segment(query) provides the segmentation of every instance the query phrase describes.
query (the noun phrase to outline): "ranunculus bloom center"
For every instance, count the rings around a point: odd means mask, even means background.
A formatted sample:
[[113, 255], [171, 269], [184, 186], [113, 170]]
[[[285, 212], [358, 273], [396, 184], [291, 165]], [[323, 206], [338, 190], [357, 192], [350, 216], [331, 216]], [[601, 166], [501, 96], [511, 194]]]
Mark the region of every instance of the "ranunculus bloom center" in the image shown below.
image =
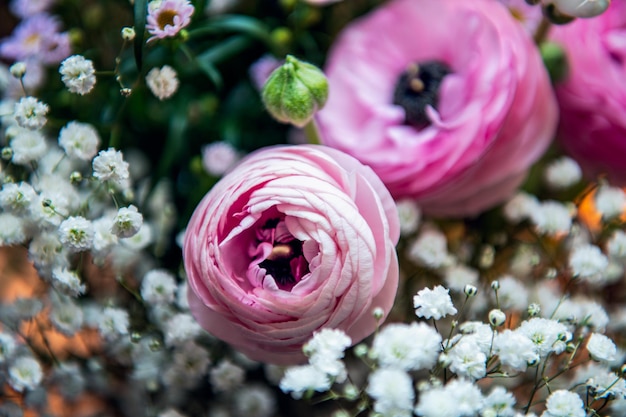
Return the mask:
[[162, 11], [158, 14], [157, 21], [158, 25], [161, 30], [165, 29], [166, 25], [174, 26], [174, 19], [177, 14], [178, 13], [174, 10], [167, 9]]
[[[284, 219], [280, 217], [274, 217], [264, 221], [256, 231], [256, 240], [251, 244], [250, 253], [253, 257], [249, 272], [254, 276], [263, 275], [272, 277], [277, 287], [282, 290], [289, 291], [309, 272], [309, 266], [302, 249], [302, 242], [293, 237], [287, 229]], [[269, 281], [263, 280], [264, 285]]]
[[422, 128], [429, 125], [430, 121], [426, 113], [427, 105], [437, 109], [439, 88], [445, 76], [451, 73], [451, 69], [446, 64], [439, 61], [427, 61], [419, 63], [413, 63], [399, 76], [394, 90], [393, 103], [402, 107], [405, 111], [405, 123], [413, 126], [417, 128]]

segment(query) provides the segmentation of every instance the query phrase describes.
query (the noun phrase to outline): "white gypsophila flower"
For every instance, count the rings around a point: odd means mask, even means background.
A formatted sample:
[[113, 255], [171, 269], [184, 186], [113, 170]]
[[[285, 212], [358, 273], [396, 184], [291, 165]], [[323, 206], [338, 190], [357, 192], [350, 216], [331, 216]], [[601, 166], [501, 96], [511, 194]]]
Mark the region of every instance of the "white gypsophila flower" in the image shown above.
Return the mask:
[[593, 359], [597, 361], [610, 363], [616, 359], [617, 353], [617, 349], [615, 343], [608, 337], [599, 333], [592, 333], [589, 338], [586, 347]]
[[558, 390], [551, 393], [546, 400], [546, 410], [542, 413], [541, 417], [585, 417], [586, 415], [582, 399], [576, 393], [566, 390]]
[[137, 207], [133, 205], [127, 207], [123, 207], [118, 210], [117, 214], [113, 220], [113, 224], [110, 231], [119, 238], [128, 238], [134, 236], [140, 229], [143, 223], [143, 215], [139, 213]]
[[92, 61], [80, 55], [72, 55], [61, 62], [59, 69], [59, 73], [61, 74], [61, 78], [66, 87], [70, 92], [82, 95], [89, 93], [94, 87], [96, 83], [95, 69]]
[[4, 332], [0, 331], [0, 364], [1, 364], [12, 358], [12, 357], [16, 350], [17, 346], [16, 340], [11, 334]]
[[174, 301], [177, 288], [175, 277], [168, 271], [163, 269], [156, 269], [147, 272], [142, 281], [141, 286], [141, 294], [142, 298], [145, 302], [157, 304], [171, 303]]
[[0, 246], [9, 246], [23, 244], [28, 238], [24, 221], [22, 218], [10, 213], [0, 213]]
[[409, 259], [419, 265], [434, 269], [444, 267], [450, 265], [450, 256], [447, 250], [447, 241], [445, 235], [438, 230], [430, 229], [424, 229], [418, 236], [409, 247], [407, 255]]
[[38, 387], [43, 378], [43, 371], [39, 362], [33, 358], [24, 356], [15, 360], [9, 367], [9, 377], [8, 382], [15, 391], [19, 392], [23, 392], [26, 390], [32, 390]]
[[567, 206], [564, 204], [557, 201], [544, 201], [537, 206], [530, 214], [530, 218], [539, 233], [550, 235], [555, 235], [569, 232], [572, 224], [572, 208]]
[[62, 128], [59, 134], [58, 142], [65, 152], [68, 157], [88, 161], [92, 159], [97, 153], [100, 142], [100, 138], [95, 128], [89, 124], [72, 121]]
[[609, 256], [617, 258], [621, 260], [626, 258], [626, 234], [623, 230], [615, 230], [607, 242], [607, 249]]
[[49, 111], [49, 106], [46, 104], [38, 100], [34, 97], [29, 96], [21, 98], [15, 105], [14, 110], [14, 116], [19, 126], [27, 129], [34, 130], [38, 129], [44, 126], [47, 121], [46, 116]]
[[400, 221], [400, 231], [403, 236], [409, 235], [417, 231], [421, 218], [421, 210], [415, 201], [410, 199], [403, 199], [396, 201], [396, 205]]
[[471, 341], [461, 338], [459, 342], [454, 345], [447, 353], [447, 359], [449, 362], [449, 369], [453, 372], [462, 377], [467, 377], [473, 379], [480, 379], [486, 375], [486, 365], [487, 357], [476, 344]]
[[516, 195], [511, 198], [503, 207], [503, 213], [506, 219], [515, 224], [530, 218], [532, 213], [536, 211], [540, 204], [535, 197], [523, 191], [519, 191]]
[[167, 65], [162, 66], [164, 67], [151, 69], [146, 76], [146, 82], [151, 92], [160, 100], [166, 99], [174, 95], [178, 88], [179, 82], [176, 71], [171, 67]]
[[140, 347], [132, 350], [132, 362], [133, 367], [132, 376], [133, 379], [140, 382], [150, 391], [156, 391], [159, 386], [159, 382], [166, 359], [165, 353], [161, 350], [155, 351], [142, 343], [143, 344], [135, 345]]
[[537, 250], [534, 246], [527, 244], [521, 244], [517, 249], [510, 263], [510, 272], [514, 275], [520, 278], [525, 277], [531, 273], [534, 267], [536, 267], [541, 262], [541, 258]]
[[211, 363], [211, 360], [207, 349], [190, 340], [176, 347], [173, 354], [173, 363], [185, 369], [185, 377], [192, 379], [198, 379], [205, 375], [206, 371]]
[[0, 190], [0, 207], [6, 211], [16, 214], [24, 214], [28, 212], [31, 204], [36, 199], [37, 195], [31, 184], [24, 182], [17, 183], [5, 183]]
[[77, 273], [62, 267], [57, 267], [52, 270], [52, 283], [53, 287], [62, 293], [69, 296], [76, 297], [85, 292], [86, 288], [82, 283]]
[[48, 147], [45, 138], [41, 132], [37, 131], [32, 131], [23, 129], [15, 136], [11, 139], [10, 146], [13, 153], [11, 161], [15, 164], [20, 165], [29, 165], [33, 162], [39, 160], [47, 151]]
[[484, 399], [480, 388], [472, 382], [462, 379], [455, 379], [447, 384], [445, 387], [447, 391], [451, 394], [449, 398], [453, 401], [457, 402], [457, 404], [462, 416], [470, 416], [475, 414], [483, 405]]
[[343, 330], [337, 329], [324, 328], [322, 330], [314, 332], [312, 337], [303, 347], [303, 351], [308, 357], [312, 357], [316, 355], [322, 355], [332, 359], [336, 359], [343, 358], [345, 349], [352, 345], [352, 340]]
[[58, 331], [67, 336], [72, 336], [82, 328], [84, 322], [83, 317], [83, 313], [80, 307], [69, 298], [63, 298], [53, 303], [53, 307], [50, 313], [50, 319], [53, 325]]
[[51, 380], [53, 385], [58, 388], [59, 392], [64, 399], [71, 401], [75, 401], [85, 390], [87, 382], [79, 364], [75, 362], [62, 362], [52, 370]]
[[212, 387], [215, 392], [226, 392], [239, 387], [243, 384], [245, 377], [245, 373], [244, 369], [228, 360], [223, 360], [215, 367], [210, 370], [209, 376]]
[[478, 284], [479, 273], [475, 269], [463, 264], [458, 264], [446, 268], [444, 274], [444, 278], [447, 288], [453, 291], [462, 292], [467, 284], [476, 287]]
[[113, 246], [117, 244], [118, 238], [111, 231], [113, 219], [107, 215], [92, 221], [94, 232], [93, 244], [92, 248], [96, 256], [105, 256]]
[[617, 398], [625, 398], [626, 394], [626, 383], [623, 378], [619, 377], [616, 373], [608, 371], [604, 371], [606, 372], [598, 373], [589, 378], [585, 381], [585, 385], [590, 389], [595, 398], [606, 398], [610, 399]]
[[513, 407], [516, 402], [514, 395], [501, 386], [495, 386], [491, 391], [484, 399], [484, 404], [481, 413], [481, 417], [514, 417], [515, 411]]
[[201, 149], [203, 167], [208, 174], [215, 176], [221, 176], [233, 167], [234, 167], [241, 157], [239, 153], [230, 143], [223, 141], [217, 141], [204, 146]]
[[418, 404], [415, 408], [415, 414], [424, 417], [458, 417], [462, 416], [457, 403], [451, 400], [450, 394], [445, 387], [438, 386], [433, 388], [429, 388], [420, 392]]
[[122, 152], [111, 148], [105, 150], [101, 150], [93, 160], [92, 164], [93, 170], [93, 176], [102, 181], [110, 181], [123, 187], [129, 179], [128, 163], [124, 161]]
[[424, 323], [413, 322], [409, 325], [400, 323], [387, 325], [376, 335], [369, 355], [376, 360], [380, 366], [405, 370], [412, 370], [429, 369], [435, 365], [441, 349], [442, 337], [435, 329]]
[[186, 415], [181, 413], [175, 409], [171, 408], [169, 408], [157, 414], [157, 417], [187, 417]]
[[[497, 298], [499, 303], [499, 307], [504, 310], [511, 309], [518, 311], [524, 311], [528, 306], [529, 292], [525, 285], [520, 282], [520, 281], [509, 275], [506, 275], [499, 278], [498, 279], [500, 286], [497, 293]], [[494, 302], [496, 298], [495, 292], [491, 292], [491, 297]]]
[[268, 387], [261, 385], [246, 385], [235, 393], [235, 397], [233, 403], [234, 416], [259, 417], [271, 417], [276, 411], [276, 400], [273, 392]]
[[188, 293], [188, 285], [186, 280], [182, 281], [184, 282], [179, 283], [178, 290], [177, 288], [176, 304], [179, 309], [184, 311], [189, 310], [189, 303], [187, 295]]
[[573, 249], [569, 257], [568, 263], [574, 277], [580, 278], [591, 283], [602, 283], [604, 273], [608, 266], [608, 259], [597, 246], [590, 244], [586, 244]]
[[550, 162], [545, 169], [544, 174], [544, 178], [548, 186], [553, 189], [565, 189], [578, 183], [582, 178], [582, 171], [578, 163], [570, 157], [564, 156]]
[[570, 340], [572, 335], [563, 324], [553, 320], [542, 318], [532, 318], [522, 322], [520, 326], [516, 331], [529, 338], [535, 346], [535, 350], [542, 359], [553, 352], [557, 354], [561, 353], [565, 350], [566, 342]]
[[166, 322], [164, 327], [165, 341], [167, 346], [174, 346], [194, 338], [201, 333], [202, 329], [200, 326], [190, 314], [184, 313], [177, 313]]
[[449, 294], [449, 290], [437, 284], [433, 289], [425, 288], [419, 291], [413, 298], [413, 302], [416, 314], [418, 317], [422, 317], [426, 319], [432, 318], [437, 320], [448, 315], [452, 315], [457, 313], [457, 311], [453, 304]]
[[29, 246], [29, 259], [35, 266], [39, 274], [44, 277], [51, 276], [52, 270], [56, 267], [69, 267], [68, 251], [64, 247], [59, 238], [58, 233], [42, 231], [34, 236]]
[[92, 246], [94, 233], [92, 222], [81, 216], [70, 216], [60, 224], [58, 230], [61, 243], [72, 252], [79, 252], [89, 250]]
[[43, 228], [49, 228], [52, 226], [59, 226], [67, 214], [72, 212], [77, 209], [82, 202], [82, 198], [75, 188], [65, 178], [61, 178], [56, 175], [46, 175], [34, 185], [42, 192], [31, 202], [30, 211], [31, 218]]
[[496, 334], [493, 345], [493, 352], [498, 355], [502, 365], [516, 371], [525, 371], [528, 365], [537, 363], [540, 359], [533, 342], [529, 337], [517, 331], [507, 329], [502, 332]]
[[127, 311], [119, 308], [106, 307], [99, 318], [98, 329], [103, 337], [108, 340], [116, 340], [121, 336], [127, 335], [129, 332], [129, 315]]
[[580, 314], [581, 324], [593, 329], [598, 332], [603, 332], [609, 323], [609, 317], [604, 307], [599, 303], [595, 301], [578, 297], [574, 299], [580, 309]]
[[595, 207], [597, 211], [601, 214], [603, 219], [611, 219], [622, 214], [626, 208], [626, 195], [621, 188], [608, 186], [602, 186], [596, 193], [594, 197]]
[[329, 390], [332, 384], [331, 380], [328, 375], [315, 367], [310, 365], [304, 365], [287, 368], [279, 383], [280, 389], [285, 393], [290, 393], [294, 399], [300, 399], [306, 391], [314, 391], [323, 392]]
[[381, 368], [376, 370], [369, 375], [366, 391], [368, 395], [374, 399], [374, 411], [384, 416], [405, 417], [411, 417], [415, 395], [413, 387], [413, 382], [410, 376], [403, 370], [391, 368]]
[[462, 334], [463, 340], [472, 342], [476, 346], [486, 355], [489, 354], [492, 347], [492, 341], [494, 336], [494, 332], [492, 328], [489, 324], [478, 321], [470, 321], [462, 323], [459, 327], [459, 330]]

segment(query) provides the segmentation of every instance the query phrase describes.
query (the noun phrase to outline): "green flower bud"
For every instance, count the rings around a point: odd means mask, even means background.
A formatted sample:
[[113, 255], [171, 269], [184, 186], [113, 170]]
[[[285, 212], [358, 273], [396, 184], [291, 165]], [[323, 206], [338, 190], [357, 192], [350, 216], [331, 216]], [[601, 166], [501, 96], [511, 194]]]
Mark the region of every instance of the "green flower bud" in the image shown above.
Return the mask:
[[262, 98], [266, 108], [274, 118], [283, 123], [291, 123], [299, 127], [303, 127], [311, 120], [315, 113], [325, 105], [328, 95], [328, 85], [327, 80], [322, 71], [313, 65], [297, 60], [294, 56], [288, 55], [285, 63], [271, 74], [262, 91]]
[[540, 52], [545, 65], [548, 71], [549, 76], [553, 83], [563, 80], [566, 75], [568, 70], [566, 57], [562, 47], [556, 43], [550, 42], [545, 42], [540, 45]]

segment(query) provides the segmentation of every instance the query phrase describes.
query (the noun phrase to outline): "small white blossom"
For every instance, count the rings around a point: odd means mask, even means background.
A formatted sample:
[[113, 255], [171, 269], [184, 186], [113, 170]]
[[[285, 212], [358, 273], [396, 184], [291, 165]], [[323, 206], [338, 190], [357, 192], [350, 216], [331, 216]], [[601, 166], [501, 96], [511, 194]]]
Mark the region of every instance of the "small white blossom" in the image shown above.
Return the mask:
[[136, 33], [133, 27], [123, 27], [121, 31], [121, 35], [123, 40], [128, 41], [132, 41], [135, 39]]
[[171, 303], [174, 301], [176, 292], [178, 287], [174, 276], [168, 271], [160, 269], [156, 269], [148, 272], [143, 278], [141, 286], [141, 296], [144, 301], [151, 304], [158, 304]]
[[621, 230], [617, 230], [613, 232], [613, 233], [607, 243], [607, 250], [610, 256], [620, 259], [626, 259], [626, 233]]
[[92, 246], [93, 243], [94, 231], [92, 223], [88, 220], [81, 216], [70, 216], [59, 225], [59, 237], [62, 244], [72, 252], [77, 252], [89, 250]]
[[85, 292], [85, 285], [81, 281], [77, 273], [66, 268], [57, 267], [52, 270], [52, 286], [64, 294], [71, 296], [76, 297]]
[[89, 124], [72, 121], [61, 129], [58, 140], [59, 144], [70, 158], [74, 158], [87, 161], [91, 160], [97, 154], [100, 141], [98, 133], [94, 127]]
[[536, 211], [540, 205], [537, 198], [525, 192], [521, 191], [514, 196], [504, 205], [503, 209], [504, 217], [512, 223], [518, 223], [531, 217], [532, 213]]
[[586, 415], [582, 399], [576, 393], [565, 390], [558, 390], [551, 393], [546, 400], [546, 410], [542, 413], [541, 417], [585, 417]]
[[582, 177], [582, 172], [578, 163], [570, 157], [564, 156], [549, 163], [544, 172], [544, 177], [548, 186], [553, 189], [565, 189], [578, 183]]
[[94, 87], [96, 83], [95, 69], [92, 61], [87, 59], [80, 55], [74, 55], [65, 59], [60, 65], [59, 72], [62, 76], [62, 81], [70, 92], [82, 95], [89, 93]]
[[11, 140], [10, 145], [13, 153], [12, 158], [12, 163], [19, 165], [28, 165], [32, 162], [37, 161], [44, 156], [48, 149], [45, 138], [39, 131], [22, 130]]
[[215, 176], [222, 176], [238, 162], [240, 158], [240, 154], [230, 143], [222, 141], [217, 141], [204, 146], [201, 148], [203, 169], [209, 174]]
[[294, 399], [300, 399], [306, 391], [314, 391], [323, 392], [329, 390], [332, 384], [331, 380], [328, 375], [315, 367], [310, 365], [304, 365], [302, 366], [290, 367], [285, 371], [284, 375], [280, 381], [279, 388], [285, 393], [290, 393]]
[[325, 328], [321, 330], [314, 332], [312, 339], [307, 342], [303, 347], [303, 350], [306, 355], [310, 357], [317, 355], [324, 355], [334, 359], [343, 358], [345, 349], [352, 344], [350, 337], [342, 330]]
[[437, 230], [431, 229], [424, 229], [414, 242], [410, 245], [407, 256], [416, 263], [423, 266], [435, 269], [450, 265], [450, 256], [447, 250], [447, 241], [445, 235]]
[[426, 417], [450, 417], [473, 416], [483, 407], [484, 399], [480, 390], [476, 385], [468, 381], [461, 379], [455, 379], [443, 387], [438, 387], [422, 391], [415, 411], [419, 416]]
[[13, 336], [12, 337], [9, 333], [5, 333], [0, 331], [0, 364], [4, 363], [9, 359], [11, 359], [17, 348], [17, 344]]
[[536, 227], [538, 232], [549, 235], [555, 235], [569, 232], [572, 224], [572, 213], [570, 207], [556, 201], [545, 201], [538, 205], [532, 213], [530, 217], [532, 222]]
[[415, 394], [413, 388], [413, 383], [411, 378], [405, 371], [391, 368], [382, 368], [376, 370], [370, 374], [366, 391], [368, 395], [374, 399], [374, 411], [386, 416], [403, 417], [411, 417]]
[[516, 331], [529, 338], [534, 343], [536, 352], [542, 358], [553, 352], [557, 354], [561, 353], [565, 350], [566, 344], [571, 338], [571, 334], [563, 324], [556, 321], [542, 318], [531, 318], [530, 320], [524, 321]]
[[533, 364], [539, 361], [539, 357], [534, 344], [530, 338], [519, 332], [507, 329], [502, 332], [496, 334], [494, 341], [494, 352], [498, 355], [502, 365], [516, 371], [526, 371], [528, 364]]
[[599, 333], [592, 333], [588, 341], [586, 346], [592, 358], [598, 361], [610, 363], [616, 359], [617, 353], [617, 349], [614, 342], [608, 337]]
[[403, 199], [396, 202], [396, 205], [400, 220], [400, 230], [402, 235], [409, 235], [417, 231], [421, 218], [421, 210], [415, 201], [410, 199]]
[[480, 379], [486, 375], [486, 365], [487, 357], [476, 344], [463, 338], [447, 352], [447, 358], [449, 362], [449, 369], [460, 376], [475, 379]]
[[32, 390], [38, 387], [43, 378], [43, 372], [41, 366], [38, 361], [30, 357], [20, 357], [13, 362], [9, 368], [9, 383], [14, 390], [20, 392], [27, 390]]
[[169, 346], [178, 345], [196, 337], [202, 330], [202, 329], [192, 316], [186, 313], [177, 313], [165, 323], [164, 333], [166, 345]]
[[481, 411], [481, 417], [515, 417], [515, 411], [513, 407], [516, 402], [515, 397], [502, 386], [495, 386], [489, 394], [489, 395], [485, 397], [484, 407]]
[[101, 314], [98, 327], [101, 334], [105, 339], [112, 340], [117, 339], [121, 336], [129, 334], [129, 317], [128, 312], [122, 309], [110, 307], [107, 307]]
[[594, 197], [596, 210], [601, 214], [603, 219], [611, 219], [621, 215], [626, 208], [626, 195], [622, 189], [617, 187], [603, 186], [597, 192]]
[[422, 317], [426, 319], [433, 318], [437, 320], [448, 315], [452, 315], [457, 313], [457, 311], [453, 304], [449, 294], [449, 290], [439, 285], [432, 289], [426, 288], [421, 290], [414, 296], [413, 301], [417, 316]]
[[436, 364], [441, 347], [442, 337], [435, 329], [423, 323], [414, 322], [410, 324], [390, 324], [384, 327], [376, 336], [373, 342], [370, 354], [382, 367], [391, 367], [406, 370], [412, 370], [429, 369]]
[[111, 231], [113, 220], [107, 216], [102, 217], [94, 220], [92, 223], [94, 229], [93, 250], [97, 256], [105, 256], [113, 246], [118, 243], [118, 238]]
[[[511, 309], [519, 311], [525, 310], [528, 306], [529, 292], [525, 285], [518, 280], [511, 276], [506, 275], [499, 278], [500, 288], [498, 291], [498, 299], [501, 309]], [[495, 302], [495, 292], [493, 292], [491, 296]]]
[[47, 121], [46, 116], [49, 111], [49, 107], [46, 103], [41, 102], [34, 97], [29, 96], [21, 98], [15, 105], [14, 110], [14, 117], [20, 127], [33, 130], [43, 127]]
[[591, 389], [591, 391], [596, 398], [625, 398], [626, 394], [626, 383], [623, 378], [621, 378], [613, 372], [607, 371], [600, 373], [594, 375], [585, 381], [585, 385]]
[[124, 161], [122, 152], [118, 151], [113, 148], [109, 148], [108, 150], [101, 150], [93, 160], [92, 164], [93, 168], [93, 176], [103, 181], [111, 181], [119, 185], [124, 185], [129, 179], [128, 163]]
[[228, 360], [223, 360], [215, 367], [210, 372], [210, 381], [214, 391], [217, 392], [227, 392], [242, 385], [244, 381], [245, 375], [244, 369], [239, 366], [234, 364]]
[[25, 75], [27, 68], [26, 63], [21, 61], [17, 61], [19, 62], [16, 62], [10, 66], [9, 71], [14, 78], [21, 79]]
[[134, 236], [140, 229], [143, 223], [143, 216], [133, 204], [129, 206], [120, 208], [117, 213], [113, 221], [113, 224], [110, 231], [119, 238], [128, 238]]
[[27, 235], [24, 221], [21, 217], [8, 213], [0, 213], [0, 246], [9, 246], [23, 244], [27, 239], [28, 235]]
[[68, 336], [72, 336], [82, 328], [84, 320], [83, 312], [79, 306], [70, 299], [66, 298], [62, 298], [52, 303], [53, 307], [50, 313], [50, 319], [55, 328], [64, 335]]
[[577, 247], [570, 253], [569, 262], [569, 266], [572, 271], [573, 276], [592, 283], [598, 283], [602, 282], [604, 274], [609, 264], [608, 258], [602, 253], [599, 247], [591, 244], [588, 244]]
[[166, 65], [159, 69], [154, 67], [146, 76], [146, 82], [149, 88], [154, 95], [161, 100], [169, 98], [177, 91], [179, 84], [176, 71], [171, 67]]
[[476, 287], [478, 284], [479, 275], [476, 270], [463, 264], [459, 264], [446, 268], [443, 279], [450, 290], [460, 292], [464, 290], [466, 285], [470, 285]]
[[274, 395], [269, 388], [261, 385], [248, 385], [237, 391], [233, 402], [234, 412], [235, 416], [258, 417], [269, 417], [275, 414], [276, 408], [276, 401]]
[[5, 210], [17, 214], [24, 214], [28, 212], [31, 204], [36, 198], [37, 194], [31, 185], [26, 182], [21, 182], [17, 184], [13, 183], [5, 183], [0, 190], [0, 207]]

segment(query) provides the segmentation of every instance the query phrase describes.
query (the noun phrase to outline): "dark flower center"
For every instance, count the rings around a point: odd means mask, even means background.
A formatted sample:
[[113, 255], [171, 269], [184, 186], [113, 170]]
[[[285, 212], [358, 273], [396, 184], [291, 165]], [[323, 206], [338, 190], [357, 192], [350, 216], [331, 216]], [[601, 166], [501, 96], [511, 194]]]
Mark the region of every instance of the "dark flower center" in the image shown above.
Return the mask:
[[417, 128], [422, 128], [428, 126], [430, 122], [425, 109], [429, 105], [437, 109], [439, 88], [445, 76], [451, 73], [451, 69], [444, 63], [437, 61], [427, 61], [425, 62], [411, 64], [398, 78], [394, 92], [393, 103], [402, 107], [405, 111], [405, 123]]
[[174, 26], [174, 17], [177, 16], [177, 12], [174, 10], [167, 9], [162, 11], [158, 14], [158, 15], [156, 20], [160, 29], [163, 30], [167, 25], [172, 26]]
[[303, 255], [302, 242], [293, 237], [288, 231], [285, 225], [283, 218], [269, 218], [257, 233], [258, 243], [264, 242], [272, 244], [272, 249], [270, 253], [258, 266], [266, 271], [266, 275], [271, 275], [278, 286], [284, 290], [290, 290], [305, 275], [309, 272], [308, 263]]

